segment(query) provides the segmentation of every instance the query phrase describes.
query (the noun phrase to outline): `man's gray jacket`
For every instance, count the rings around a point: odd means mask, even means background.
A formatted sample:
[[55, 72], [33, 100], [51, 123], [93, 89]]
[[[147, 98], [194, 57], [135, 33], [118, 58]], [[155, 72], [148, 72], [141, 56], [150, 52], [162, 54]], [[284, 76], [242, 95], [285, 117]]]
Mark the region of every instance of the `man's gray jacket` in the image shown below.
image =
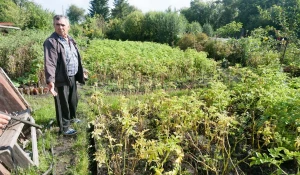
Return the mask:
[[[63, 44], [59, 41], [59, 36], [55, 31], [50, 37], [46, 39], [43, 45], [44, 47], [44, 64], [46, 83], [49, 84], [47, 83], [53, 82], [57, 88], [66, 85], [70, 86], [71, 82], [70, 81], [67, 73], [66, 58], [65, 52]], [[69, 41], [73, 43], [76, 49], [78, 57], [78, 71], [75, 76], [75, 80], [82, 84], [84, 84], [83, 66], [82, 67], [80, 52], [79, 54], [78, 48], [75, 41], [70, 37], [68, 35]]]

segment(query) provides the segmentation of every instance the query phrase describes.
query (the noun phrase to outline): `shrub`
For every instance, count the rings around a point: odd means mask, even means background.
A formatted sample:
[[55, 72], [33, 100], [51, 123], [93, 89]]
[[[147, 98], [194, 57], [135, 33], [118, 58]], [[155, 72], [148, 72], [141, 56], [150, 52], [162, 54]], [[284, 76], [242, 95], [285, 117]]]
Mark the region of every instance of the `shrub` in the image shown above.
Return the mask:
[[143, 32], [144, 30], [143, 37], [144, 37], [146, 41], [151, 41], [161, 43], [167, 43], [170, 45], [172, 45], [176, 43], [178, 39], [178, 36], [182, 35], [186, 30], [186, 26], [187, 22], [185, 18], [181, 15], [175, 12], [149, 12], [145, 14], [143, 26]]
[[127, 16], [126, 17], [123, 24], [125, 35], [126, 33], [126, 39], [133, 41], [138, 41], [142, 40], [142, 25], [144, 17], [143, 13], [139, 11], [135, 11], [133, 12]]
[[105, 36], [106, 35], [108, 39], [119, 40], [123, 38], [124, 34], [123, 23], [121, 19], [115, 18], [113, 19], [111, 19], [107, 25], [107, 31], [105, 32]]
[[204, 47], [207, 42], [209, 39], [209, 37], [204, 33], [198, 33], [196, 34], [196, 38], [197, 44], [196, 42], [195, 49], [198, 51], [204, 51]]
[[200, 24], [201, 23], [195, 22], [191, 22], [193, 23], [188, 24], [187, 29], [187, 33], [195, 34], [200, 33], [202, 33], [203, 30]]
[[182, 36], [177, 43], [177, 47], [178, 45], [180, 49], [185, 50], [189, 48], [195, 48], [196, 40], [196, 39], [195, 35], [191, 34], [186, 34]]
[[216, 35], [219, 37], [227, 38], [228, 37], [237, 37], [242, 27], [242, 23], [233, 21], [233, 22], [230, 23], [225, 25], [226, 26], [223, 26], [216, 30]]
[[204, 50], [204, 46], [206, 42], [207, 42], [209, 38], [208, 37], [205, 33], [197, 33], [196, 35], [192, 34], [187, 34], [183, 35], [177, 43], [177, 47], [178, 45], [180, 49], [185, 50], [189, 48], [196, 49], [198, 51], [202, 51]]
[[106, 25], [105, 21], [103, 17], [99, 15], [95, 15], [94, 17], [88, 17], [83, 25], [84, 26], [85, 34], [85, 35], [91, 39], [98, 38], [104, 38], [104, 34], [106, 29]]
[[233, 52], [232, 45], [228, 42], [224, 40], [212, 39], [211, 39], [205, 44], [204, 48], [204, 52], [205, 50], [208, 54], [208, 57], [212, 58], [216, 60], [220, 60], [227, 59]]
[[[292, 65], [300, 67], [300, 61], [299, 54], [300, 56], [300, 51], [296, 44], [292, 43], [285, 43], [288, 45], [284, 46], [283, 47], [280, 43], [280, 47], [282, 47], [282, 49], [280, 51], [281, 56], [283, 60], [283, 63], [287, 65]], [[286, 47], [286, 51], [285, 49], [284, 47]]]
[[84, 30], [82, 26], [77, 24], [73, 24], [75, 25], [72, 25], [69, 32], [71, 36], [72, 35], [74, 37], [76, 37], [83, 36]]
[[204, 33], [211, 37], [212, 36], [214, 35], [214, 31], [212, 25], [208, 23], [205, 23], [203, 26], [203, 33]]
[[18, 80], [22, 84], [35, 84], [44, 83], [43, 64], [43, 43], [46, 38], [52, 32], [48, 32], [36, 30], [26, 30], [24, 31], [18, 31], [9, 35], [0, 38], [0, 67], [2, 67], [13, 80]]

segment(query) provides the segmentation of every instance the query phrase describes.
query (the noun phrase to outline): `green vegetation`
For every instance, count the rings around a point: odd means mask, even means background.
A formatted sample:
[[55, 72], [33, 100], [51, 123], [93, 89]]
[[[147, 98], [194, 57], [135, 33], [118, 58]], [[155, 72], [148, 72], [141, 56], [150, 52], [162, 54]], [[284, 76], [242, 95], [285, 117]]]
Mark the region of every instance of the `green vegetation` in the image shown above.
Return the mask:
[[[299, 78], [289, 78], [285, 73], [281, 72], [279, 62], [270, 62], [268, 64], [262, 63], [252, 68], [243, 68], [239, 66], [216, 70], [209, 79], [205, 79], [206, 85], [199, 89], [195, 87], [191, 90], [174, 93], [163, 91], [148, 93], [143, 96], [132, 95], [107, 97], [104, 93], [100, 93], [96, 90], [92, 96], [89, 104], [94, 117], [91, 124], [95, 126], [93, 134], [97, 142], [96, 159], [100, 167], [107, 170], [109, 174], [130, 174], [134, 173], [171, 174], [201, 174], [205, 173], [214, 174], [244, 173], [269, 174], [297, 174], [299, 165], [299, 134], [292, 133], [298, 133], [299, 123], [298, 107], [300, 91], [299, 90]], [[136, 79], [135, 75], [128, 73], [128, 68], [147, 71], [147, 68], [139, 69], [140, 65], [136, 64], [144, 61], [138, 54], [143, 55], [136, 46], [130, 50], [132, 42], [114, 43], [114, 41], [99, 41], [96, 45], [101, 47], [102, 52], [106, 53], [113, 47], [112, 55], [104, 54], [98, 57], [95, 51], [100, 51], [93, 42], [86, 52], [94, 57], [86, 57], [87, 64], [91, 58], [94, 66], [89, 70], [107, 70], [96, 74], [110, 76], [109, 80], [114, 80], [114, 76], [108, 73], [110, 69], [102, 67], [97, 61], [104, 63], [110, 67], [120, 67], [122, 68], [111, 72], [120, 72], [119, 76], [128, 75], [127, 80]], [[185, 75], [172, 72], [172, 69], [165, 72], [166, 77], [173, 75], [179, 79], [186, 79]], [[151, 66], [158, 72], [164, 67], [152, 61]], [[152, 79], [153, 84], [161, 83], [161, 79]], [[294, 168], [283, 166], [287, 162], [291, 163]], [[173, 61], [183, 64], [172, 54]], [[208, 64], [208, 60], [200, 63], [201, 67]], [[153, 52], [149, 51], [147, 58], [151, 58]], [[123, 47], [132, 52], [123, 52], [122, 46]], [[114, 56], [117, 50], [122, 55]], [[142, 43], [149, 49], [148, 43]], [[99, 82], [106, 82], [102, 77]], [[101, 60], [107, 56], [111, 59]], [[174, 50], [175, 55], [180, 55]], [[132, 64], [127, 64], [128, 59]], [[121, 58], [114, 62], [115, 58]], [[104, 88], [110, 88], [107, 84]], [[169, 49], [159, 46], [165, 50]], [[168, 58], [167, 54], [163, 58]], [[166, 61], [163, 65], [168, 65]], [[258, 169], [263, 166], [263, 170]], [[167, 77], [164, 81], [168, 81]]]
[[[32, 115], [34, 116], [36, 123], [44, 126], [43, 133], [38, 140], [39, 162], [40, 163], [39, 167], [31, 167], [28, 169], [20, 169], [16, 170], [13, 174], [20, 175], [39, 175], [44, 173], [47, 171], [51, 172], [54, 174], [76, 174], [81, 175], [90, 173], [89, 166], [91, 160], [90, 159], [88, 151], [89, 147], [89, 140], [87, 131], [87, 116], [89, 108], [85, 100], [79, 101], [78, 110], [77, 116], [83, 121], [79, 124], [73, 124], [73, 128], [74, 126], [78, 132], [78, 135], [74, 138], [66, 138], [58, 134], [58, 128], [55, 123], [55, 114], [54, 101], [53, 97], [49, 95], [37, 96], [32, 96], [24, 95], [25, 99], [27, 100], [30, 105], [32, 109]], [[87, 97], [86, 91], [80, 91], [80, 97]]]
[[14, 0], [0, 0], [0, 22], [9, 22], [14, 23], [14, 25], [19, 27], [23, 29], [47, 29], [51, 28], [52, 24], [52, 20], [53, 13], [50, 12], [42, 9], [42, 7], [30, 1], [24, 0], [17, 2], [17, 0], [13, 1]]
[[135, 42], [122, 42], [107, 40], [95, 40], [91, 42], [84, 55], [85, 67], [91, 71], [90, 80], [90, 84], [94, 84], [111, 88], [112, 91], [143, 92], [147, 92], [155, 89], [166, 88], [164, 89], [187, 88], [186, 86], [190, 86], [197, 85], [201, 82], [214, 76], [216, 67], [216, 63], [212, 60], [208, 60], [205, 53], [199, 53], [194, 50], [188, 50], [184, 52], [178, 49], [173, 49], [169, 46], [160, 44]]
[[11, 33], [11, 35], [5, 36], [0, 38], [0, 66], [4, 69], [11, 79], [15, 80], [20, 84], [25, 84], [29, 85], [38, 84], [44, 84], [43, 65], [43, 43], [46, 36], [51, 34], [51, 32], [47, 32], [36, 30], [27, 30], [23, 31], [16, 31]]
[[[177, 11], [168, 9], [164, 12], [153, 12], [143, 13], [130, 5], [126, 0], [122, 1], [115, 0], [111, 15], [107, 15], [107, 8], [86, 16], [79, 14], [81, 21], [75, 18], [71, 31], [82, 51], [84, 67], [90, 71], [88, 84], [83, 86], [78, 113], [79, 117], [84, 120], [83, 124], [74, 126], [80, 133], [76, 139], [69, 140], [68, 151], [59, 155], [51, 155], [52, 146], [57, 150], [63, 146], [54, 126], [43, 130], [43, 137], [39, 141], [41, 167], [32, 167], [28, 170], [18, 170], [22, 174], [40, 174], [46, 171], [53, 161], [54, 173], [65, 168], [64, 174], [92, 174], [90, 161], [95, 160], [98, 165], [98, 172], [104, 174], [234, 174], [255, 174], [259, 175], [300, 174], [300, 115], [299, 111], [300, 87], [299, 30], [299, 0], [270, 0], [262, 1], [224, 0], [216, 2], [203, 2], [199, 0], [191, 0], [190, 7]], [[51, 34], [51, 13], [42, 10], [40, 6], [26, 0], [0, 1], [0, 21], [11, 22], [26, 30], [4, 32], [0, 39], [0, 65], [14, 82], [22, 86], [44, 86], [42, 42]], [[55, 119], [53, 100], [48, 95], [35, 97], [26, 96], [33, 109], [33, 115], [37, 123], [47, 126], [50, 121]], [[88, 132], [92, 133], [96, 145], [91, 145]], [[91, 5], [101, 2], [104, 8], [107, 1], [94, 1]], [[93, 156], [87, 149], [92, 147], [96, 149]], [[76, 14], [69, 8], [69, 17]], [[229, 38], [215, 38], [216, 35]]]

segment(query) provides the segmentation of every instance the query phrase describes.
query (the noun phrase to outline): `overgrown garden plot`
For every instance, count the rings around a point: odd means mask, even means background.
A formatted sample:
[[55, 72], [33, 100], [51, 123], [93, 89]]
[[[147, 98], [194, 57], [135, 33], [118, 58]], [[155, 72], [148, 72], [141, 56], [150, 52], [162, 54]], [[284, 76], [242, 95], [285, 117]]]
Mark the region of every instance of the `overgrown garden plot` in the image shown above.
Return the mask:
[[[95, 157], [98, 167], [97, 171], [101, 174], [222, 174], [297, 174], [299, 166], [299, 106], [299, 95], [300, 80], [289, 76], [281, 71], [281, 67], [276, 60], [267, 65], [243, 68], [238, 65], [223, 69], [214, 61], [206, 58], [205, 53], [198, 53], [192, 50], [182, 51], [158, 44], [133, 42], [101, 41], [91, 41], [84, 54], [84, 61], [90, 72], [90, 80], [84, 93], [79, 111], [93, 129], [92, 134], [95, 141]], [[76, 162], [67, 168], [65, 172], [73, 174], [91, 173], [87, 160], [95, 158], [87, 153], [89, 143], [87, 138], [86, 129], [87, 125], [80, 125], [82, 135], [71, 145]], [[52, 105], [50, 101], [44, 104], [39, 101], [32, 104], [36, 109], [34, 113], [37, 123], [46, 124], [54, 115], [54, 110], [46, 107]], [[38, 170], [34, 168], [24, 173], [34, 174], [46, 171], [49, 166], [49, 155], [41, 153], [45, 162]], [[56, 132], [45, 130], [46, 146], [50, 150], [50, 143], [57, 140]]]
[[[191, 59], [177, 58], [166, 57], [172, 54], [165, 54], [162, 59], [150, 59], [151, 63], [147, 63], [147, 56], [143, 57], [143, 53], [141, 43], [126, 42], [118, 43], [107, 41], [93, 42], [87, 52], [95, 68], [89, 67], [94, 72], [105, 70], [105, 73], [96, 73], [99, 77], [98, 82], [106, 82], [100, 77], [106, 74], [111, 82], [118, 82], [119, 78], [125, 82], [121, 87], [136, 87], [134, 81], [137, 76], [131, 73], [145, 71], [141, 74], [145, 77], [151, 77], [153, 87], [162, 83], [158, 78], [162, 70], [165, 70], [164, 77], [175, 77], [186, 83], [191, 81], [188, 70], [194, 70], [195, 84], [200, 85], [205, 79], [205, 85], [182, 91], [175, 91], [176, 85], [172, 91], [168, 88], [142, 95], [116, 96], [109, 98], [101, 91], [97, 91], [92, 95], [90, 104], [94, 118], [92, 122], [95, 128], [93, 135], [96, 140], [96, 159], [101, 171], [105, 171], [111, 174], [228, 174], [297, 174], [299, 165], [299, 106], [299, 78], [289, 78], [285, 73], [280, 71], [280, 65], [275, 63], [270, 65], [254, 68], [243, 68], [236, 66], [227, 69], [215, 68], [213, 61], [202, 56], [200, 64], [195, 63], [201, 54], [195, 53]], [[184, 60], [189, 63], [183, 71], [172, 71], [166, 62], [164, 58], [169, 58], [173, 64], [182, 66]], [[192, 51], [185, 53], [175, 50], [181, 57]], [[165, 78], [163, 83], [172, 82], [172, 78]], [[149, 55], [155, 55], [154, 50], [149, 49]], [[157, 72], [146, 71], [154, 67]], [[125, 78], [119, 75], [129, 75]], [[121, 84], [115, 83], [117, 88]], [[117, 71], [119, 76], [114, 76]], [[286, 166], [288, 162], [291, 166]], [[152, 88], [152, 90], [161, 88]]]

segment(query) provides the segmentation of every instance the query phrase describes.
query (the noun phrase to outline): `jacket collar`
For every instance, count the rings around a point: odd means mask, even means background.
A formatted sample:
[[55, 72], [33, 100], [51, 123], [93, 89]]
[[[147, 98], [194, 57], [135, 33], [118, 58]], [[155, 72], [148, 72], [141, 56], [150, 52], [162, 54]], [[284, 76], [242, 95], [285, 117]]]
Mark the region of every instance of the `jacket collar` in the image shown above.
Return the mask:
[[[58, 34], [55, 32], [54, 31], [50, 37], [56, 39], [58, 41], [59, 41], [59, 37], [60, 38]], [[76, 43], [74, 39], [70, 36], [68, 34], [68, 37], [69, 41], [73, 43], [75, 46], [76, 44]]]

